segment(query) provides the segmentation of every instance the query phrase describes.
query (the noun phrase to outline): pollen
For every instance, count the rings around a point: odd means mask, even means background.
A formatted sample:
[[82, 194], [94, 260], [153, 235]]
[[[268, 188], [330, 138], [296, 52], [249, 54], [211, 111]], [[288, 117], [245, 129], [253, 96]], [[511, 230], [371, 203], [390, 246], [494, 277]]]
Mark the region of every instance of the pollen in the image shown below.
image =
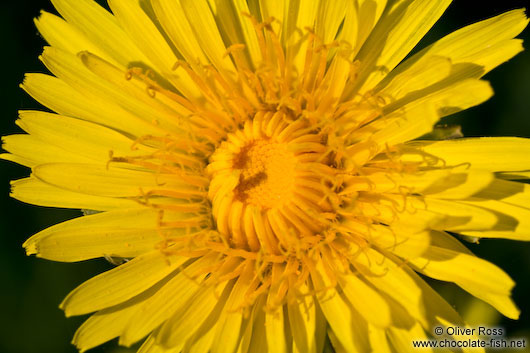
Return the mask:
[[290, 199], [292, 192], [294, 176], [294, 167], [296, 160], [292, 153], [289, 152], [286, 145], [269, 140], [257, 140], [242, 148], [240, 152], [235, 156], [233, 166], [235, 170], [241, 170], [239, 183], [235, 190], [235, 198], [245, 203], [268, 209], [285, 203], [285, 201]]

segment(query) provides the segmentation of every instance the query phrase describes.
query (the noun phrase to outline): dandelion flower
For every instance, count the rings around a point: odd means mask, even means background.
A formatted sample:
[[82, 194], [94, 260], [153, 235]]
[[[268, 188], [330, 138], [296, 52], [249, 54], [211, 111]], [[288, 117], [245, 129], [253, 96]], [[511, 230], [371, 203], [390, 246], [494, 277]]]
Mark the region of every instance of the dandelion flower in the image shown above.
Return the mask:
[[73, 342], [82, 352], [117, 337], [123, 346], [146, 340], [138, 352], [322, 352], [331, 346], [338, 352], [408, 352], [413, 339], [428, 338], [436, 325], [465, 325], [457, 313], [418, 274], [454, 283], [511, 319], [520, 314], [510, 297], [513, 281], [498, 267], [473, 255], [458, 239], [501, 238], [530, 241], [530, 186], [516, 181], [530, 177], [530, 141], [522, 138], [461, 138], [434, 141], [423, 138], [440, 118], [483, 102], [492, 96], [492, 88], [480, 77], [523, 50], [517, 36], [528, 23], [523, 10], [514, 10], [460, 29], [404, 60], [449, 5], [450, 0], [375, 0], [337, 1], [291, 0], [232, 1], [180, 0], [109, 0], [111, 14], [91, 0], [51, 0], [62, 18], [44, 11], [35, 23], [49, 45], [40, 58], [52, 74], [27, 74], [21, 88], [55, 113], [22, 110], [17, 124], [27, 133], [5, 137], [3, 158], [31, 167], [31, 177], [12, 182], [12, 196], [35, 205], [92, 210], [81, 217], [47, 228], [23, 243], [27, 253], [51, 260], [69, 262], [105, 257], [118, 266], [81, 284], [60, 304], [67, 316], [93, 313], [75, 334]]

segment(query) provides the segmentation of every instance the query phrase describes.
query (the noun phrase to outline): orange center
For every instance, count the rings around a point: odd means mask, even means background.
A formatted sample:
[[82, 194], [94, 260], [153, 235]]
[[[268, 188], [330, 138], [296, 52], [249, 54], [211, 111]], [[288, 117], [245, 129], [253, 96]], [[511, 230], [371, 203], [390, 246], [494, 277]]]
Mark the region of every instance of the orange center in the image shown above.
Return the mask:
[[300, 119], [291, 123], [279, 112], [262, 112], [246, 122], [240, 130], [230, 133], [210, 157], [207, 171], [211, 179], [207, 194], [212, 206], [212, 214], [218, 231], [231, 248], [243, 249], [263, 255], [277, 257], [283, 261], [286, 256], [301, 256], [303, 249], [308, 249], [321, 240], [320, 232], [327, 226], [328, 213], [333, 210], [327, 196], [333, 191], [326, 189], [326, 184], [321, 182], [322, 178], [330, 179], [334, 176], [329, 173], [330, 167], [322, 163], [327, 149], [321, 142], [321, 136], [307, 130], [307, 121]]
[[240, 170], [239, 183], [235, 189], [235, 195], [236, 199], [244, 203], [267, 208], [278, 207], [290, 199], [294, 183], [296, 158], [287, 148], [286, 144], [278, 143], [267, 139], [255, 140], [243, 147], [239, 153], [234, 156], [233, 163], [234, 170]]

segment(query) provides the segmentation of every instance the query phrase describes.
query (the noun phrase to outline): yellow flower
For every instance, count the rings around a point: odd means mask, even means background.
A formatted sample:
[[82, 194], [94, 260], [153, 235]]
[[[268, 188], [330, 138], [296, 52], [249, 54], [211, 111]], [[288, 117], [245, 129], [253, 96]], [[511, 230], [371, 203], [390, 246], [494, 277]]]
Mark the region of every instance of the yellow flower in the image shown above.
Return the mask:
[[442, 117], [481, 103], [493, 95], [489, 84], [480, 77], [522, 50], [521, 40], [514, 39], [528, 23], [523, 10], [515, 10], [458, 30], [402, 61], [445, 10], [450, 0], [390, 0], [323, 1], [307, 0], [150, 0], [108, 0], [113, 15], [90, 0], [51, 0], [63, 18], [44, 12], [35, 23], [49, 44], [40, 58], [53, 75], [27, 74], [22, 87], [37, 100], [58, 114], [22, 110], [17, 124], [28, 133], [4, 137], [5, 158], [32, 168], [31, 177], [13, 182], [12, 197], [38, 205], [99, 211], [45, 229], [25, 242], [26, 253], [53, 260], [69, 262], [104, 257], [119, 266], [80, 285], [60, 304], [68, 316], [94, 313], [76, 332], [73, 342], [82, 352], [116, 337], [126, 346], [147, 338], [139, 352], [321, 352], [331, 346], [338, 352], [410, 352], [413, 339], [427, 338], [438, 325], [465, 326], [457, 313], [417, 273], [454, 283], [513, 319], [520, 314], [509, 295], [514, 283], [500, 268], [475, 256], [450, 233], [460, 233], [470, 241], [483, 237], [530, 240], [530, 186], [513, 181], [530, 177], [530, 140], [518, 138], [460, 138], [441, 141], [420, 139]]

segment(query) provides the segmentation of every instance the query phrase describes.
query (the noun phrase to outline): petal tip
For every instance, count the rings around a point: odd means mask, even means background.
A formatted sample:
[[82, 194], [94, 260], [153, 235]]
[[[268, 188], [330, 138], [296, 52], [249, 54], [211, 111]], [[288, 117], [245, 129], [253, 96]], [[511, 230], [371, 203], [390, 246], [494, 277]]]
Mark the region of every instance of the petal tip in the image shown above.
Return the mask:
[[36, 243], [33, 241], [31, 241], [31, 238], [24, 242], [22, 246], [25, 249], [26, 253], [27, 256], [34, 255], [38, 255], [38, 251]]

